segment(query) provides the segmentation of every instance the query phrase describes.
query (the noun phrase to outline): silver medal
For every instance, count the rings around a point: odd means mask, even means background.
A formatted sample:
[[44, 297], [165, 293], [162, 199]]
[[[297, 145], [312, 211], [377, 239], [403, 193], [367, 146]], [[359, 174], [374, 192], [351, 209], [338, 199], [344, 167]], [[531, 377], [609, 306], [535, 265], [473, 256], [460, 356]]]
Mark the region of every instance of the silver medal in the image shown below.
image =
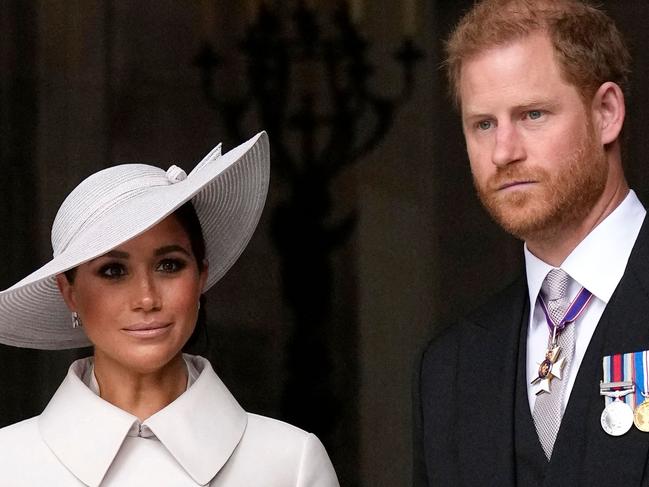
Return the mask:
[[634, 416], [632, 408], [628, 404], [618, 399], [609, 404], [602, 413], [601, 418], [601, 423], [602, 427], [606, 433], [612, 436], [620, 436], [629, 431], [633, 424]]

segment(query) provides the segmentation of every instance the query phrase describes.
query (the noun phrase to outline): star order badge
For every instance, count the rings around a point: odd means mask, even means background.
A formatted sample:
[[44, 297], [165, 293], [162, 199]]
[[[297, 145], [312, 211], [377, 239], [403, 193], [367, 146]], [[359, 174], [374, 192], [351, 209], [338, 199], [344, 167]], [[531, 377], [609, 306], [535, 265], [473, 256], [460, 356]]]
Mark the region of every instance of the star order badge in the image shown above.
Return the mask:
[[562, 371], [566, 363], [566, 359], [571, 361], [572, 357], [568, 356], [559, 358], [562, 351], [558, 343], [557, 337], [563, 332], [565, 328], [575, 322], [586, 308], [592, 297], [592, 293], [583, 287], [574, 299], [561, 319], [553, 318], [544, 300], [543, 296], [539, 293], [538, 300], [545, 317], [550, 332], [548, 343], [544, 360], [539, 364], [538, 375], [530, 384], [536, 386], [536, 391], [534, 391], [537, 396], [544, 393], [551, 393], [551, 381], [555, 378], [562, 380]]
[[562, 370], [565, 364], [565, 358], [558, 358], [561, 352], [560, 347], [556, 346], [555, 347], [547, 350], [544, 360], [539, 364], [538, 375], [531, 383], [533, 385], [537, 385], [536, 396], [545, 393], [551, 393], [550, 386], [552, 379], [556, 378], [560, 380], [562, 379]]

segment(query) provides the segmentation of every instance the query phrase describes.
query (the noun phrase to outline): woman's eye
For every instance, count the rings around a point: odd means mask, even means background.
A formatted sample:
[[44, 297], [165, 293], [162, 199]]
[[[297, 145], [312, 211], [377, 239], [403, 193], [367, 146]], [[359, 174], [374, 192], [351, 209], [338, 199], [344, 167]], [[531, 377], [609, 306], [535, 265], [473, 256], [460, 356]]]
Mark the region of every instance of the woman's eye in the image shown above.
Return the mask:
[[172, 273], [177, 272], [183, 269], [187, 265], [184, 261], [177, 259], [163, 259], [158, 265], [157, 270], [167, 273]]
[[126, 269], [124, 265], [116, 263], [112, 263], [102, 266], [99, 270], [99, 275], [104, 278], [113, 279], [121, 277], [126, 275]]
[[533, 110], [528, 112], [528, 118], [532, 120], [536, 120], [542, 117], [542, 112], [538, 110]]

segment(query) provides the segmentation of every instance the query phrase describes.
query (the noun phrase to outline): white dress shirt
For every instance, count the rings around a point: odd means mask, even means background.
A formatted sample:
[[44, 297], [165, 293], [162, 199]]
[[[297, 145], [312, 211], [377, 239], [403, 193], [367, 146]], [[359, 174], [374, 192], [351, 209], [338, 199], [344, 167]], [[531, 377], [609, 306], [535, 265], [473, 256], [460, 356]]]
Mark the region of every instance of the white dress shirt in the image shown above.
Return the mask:
[[[622, 203], [582, 240], [560, 266], [571, 278], [568, 288], [568, 296], [571, 303], [583, 286], [592, 293], [593, 297], [582, 315], [571, 326], [575, 326], [575, 354], [567, 376], [564, 380], [568, 380], [566, 393], [563, 398], [563, 408], [565, 409], [579, 368], [589, 343], [606, 306], [614, 292], [623, 275], [630, 255], [646, 213], [644, 208], [631, 189]], [[531, 312], [527, 340], [527, 389], [530, 411], [534, 410], [535, 397], [535, 387], [530, 384], [537, 377], [539, 364], [544, 358], [548, 343], [549, 331], [545, 316], [537, 300], [543, 282], [547, 274], [553, 267], [533, 255], [525, 244], [524, 251]]]
[[315, 436], [283, 422], [245, 412], [216, 375], [208, 361], [201, 357], [185, 355], [192, 382], [185, 392], [165, 408], [143, 421], [105, 401], [83, 381], [93, 377], [91, 359], [81, 359], [72, 364], [65, 379], [44, 411], [40, 416], [0, 429], [0, 486], [25, 487], [45, 486], [138, 487], [146, 486], [167, 487], [199, 486], [224, 487], [339, 487], [336, 476], [325, 449]]

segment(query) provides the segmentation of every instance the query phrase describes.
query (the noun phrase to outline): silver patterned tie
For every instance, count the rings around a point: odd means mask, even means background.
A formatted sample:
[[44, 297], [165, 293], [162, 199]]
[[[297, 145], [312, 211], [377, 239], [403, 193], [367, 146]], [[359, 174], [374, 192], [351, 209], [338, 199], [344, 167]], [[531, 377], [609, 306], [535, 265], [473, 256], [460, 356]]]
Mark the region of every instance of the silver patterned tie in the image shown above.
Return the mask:
[[[558, 345], [561, 349], [560, 356], [565, 358], [566, 363], [564, 367], [561, 380], [556, 379], [552, 381], [551, 393], [540, 394], [536, 398], [533, 413], [533, 419], [539, 439], [548, 460], [550, 459], [563, 414], [563, 399], [566, 392], [568, 377], [574, 353], [575, 341], [574, 324], [568, 324], [558, 336]], [[567, 293], [568, 282], [570, 278], [566, 272], [560, 269], [554, 269], [549, 272], [544, 281], [541, 290], [541, 294], [547, 306], [550, 316], [555, 323], [559, 323], [566, 313], [569, 304]]]

